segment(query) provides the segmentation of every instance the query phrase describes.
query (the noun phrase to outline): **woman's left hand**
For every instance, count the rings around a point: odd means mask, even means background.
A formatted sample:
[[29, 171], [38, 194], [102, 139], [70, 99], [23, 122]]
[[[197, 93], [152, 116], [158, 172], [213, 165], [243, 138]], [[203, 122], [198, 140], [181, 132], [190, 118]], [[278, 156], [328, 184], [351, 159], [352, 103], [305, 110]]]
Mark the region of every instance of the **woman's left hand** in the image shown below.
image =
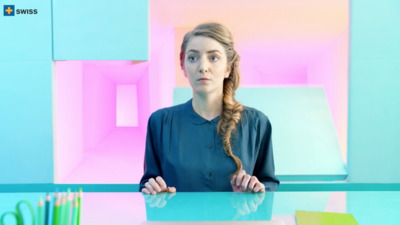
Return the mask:
[[231, 185], [234, 192], [265, 192], [265, 187], [257, 178], [257, 177], [249, 175], [243, 170], [241, 170], [238, 174], [233, 176], [231, 180]]

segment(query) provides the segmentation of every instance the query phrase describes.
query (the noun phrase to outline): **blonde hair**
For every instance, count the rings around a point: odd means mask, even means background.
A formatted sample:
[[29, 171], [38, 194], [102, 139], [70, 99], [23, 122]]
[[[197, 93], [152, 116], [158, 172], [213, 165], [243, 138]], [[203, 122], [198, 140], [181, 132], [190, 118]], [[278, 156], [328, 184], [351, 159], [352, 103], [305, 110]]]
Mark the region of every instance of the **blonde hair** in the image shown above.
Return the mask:
[[228, 156], [232, 158], [237, 168], [235, 175], [242, 169], [242, 164], [240, 159], [233, 154], [231, 143], [231, 137], [241, 117], [241, 113], [243, 110], [243, 106], [235, 100], [234, 96], [240, 82], [240, 72], [238, 68], [240, 57], [234, 49], [234, 45], [231, 33], [225, 26], [217, 23], [207, 23], [203, 24], [200, 24], [191, 31], [185, 34], [181, 47], [180, 58], [180, 64], [183, 69], [184, 67], [184, 63], [186, 47], [190, 39], [195, 36], [209, 37], [219, 42], [224, 48], [226, 52], [228, 64], [231, 68], [229, 77], [225, 78], [223, 84], [223, 108], [217, 128], [218, 133], [221, 135], [224, 151]]

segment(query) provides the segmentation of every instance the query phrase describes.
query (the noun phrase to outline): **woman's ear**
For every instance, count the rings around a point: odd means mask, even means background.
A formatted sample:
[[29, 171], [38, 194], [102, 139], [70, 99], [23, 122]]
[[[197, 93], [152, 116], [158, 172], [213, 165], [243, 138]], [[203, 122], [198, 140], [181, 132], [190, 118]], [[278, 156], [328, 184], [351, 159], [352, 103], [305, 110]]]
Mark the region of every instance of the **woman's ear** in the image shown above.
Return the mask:
[[182, 70], [185, 77], [187, 77], [187, 74], [184, 67], [184, 62], [181, 62], [180, 65]]
[[225, 73], [224, 78], [228, 78], [231, 72], [232, 68], [232, 63], [230, 66], [228, 63], [227, 69]]

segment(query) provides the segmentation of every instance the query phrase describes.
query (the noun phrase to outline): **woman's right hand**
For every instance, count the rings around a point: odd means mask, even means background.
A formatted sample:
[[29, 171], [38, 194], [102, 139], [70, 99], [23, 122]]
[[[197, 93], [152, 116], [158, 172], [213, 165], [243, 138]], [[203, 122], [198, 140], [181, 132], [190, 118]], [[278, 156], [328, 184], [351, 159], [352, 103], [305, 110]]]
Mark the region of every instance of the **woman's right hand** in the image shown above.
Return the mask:
[[173, 193], [176, 192], [176, 188], [174, 187], [168, 187], [162, 177], [159, 176], [155, 178], [157, 179], [151, 178], [148, 180], [149, 181], [145, 183], [145, 188], [142, 189], [142, 192], [148, 194], [152, 194], [154, 195], [158, 193], [165, 192]]

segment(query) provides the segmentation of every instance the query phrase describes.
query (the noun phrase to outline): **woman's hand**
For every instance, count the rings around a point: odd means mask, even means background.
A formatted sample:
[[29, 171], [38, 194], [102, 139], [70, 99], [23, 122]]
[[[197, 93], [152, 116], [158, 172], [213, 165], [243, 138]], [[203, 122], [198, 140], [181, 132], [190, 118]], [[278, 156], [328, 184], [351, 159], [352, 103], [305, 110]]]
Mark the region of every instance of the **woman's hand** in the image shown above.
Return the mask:
[[162, 177], [159, 176], [155, 178], [157, 179], [151, 178], [148, 180], [149, 181], [145, 183], [145, 188], [142, 189], [142, 192], [148, 194], [152, 194], [154, 195], [158, 193], [165, 192], [174, 193], [176, 192], [176, 188], [174, 187], [168, 187]]
[[234, 192], [265, 192], [265, 186], [256, 178], [258, 177], [248, 175], [244, 170], [241, 170], [238, 174], [233, 176], [231, 180], [231, 185]]

